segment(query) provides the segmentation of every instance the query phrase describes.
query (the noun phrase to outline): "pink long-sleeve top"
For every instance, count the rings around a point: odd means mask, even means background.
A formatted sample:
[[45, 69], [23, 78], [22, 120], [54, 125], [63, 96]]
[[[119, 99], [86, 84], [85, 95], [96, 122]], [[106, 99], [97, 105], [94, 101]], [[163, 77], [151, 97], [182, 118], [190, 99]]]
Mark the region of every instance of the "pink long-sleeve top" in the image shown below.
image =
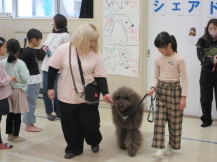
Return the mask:
[[152, 86], [157, 87], [158, 81], [170, 82], [174, 82], [181, 81], [182, 85], [182, 96], [187, 96], [187, 90], [188, 84], [187, 79], [187, 75], [185, 61], [182, 55], [176, 53], [171, 54], [173, 55], [167, 56], [162, 55], [155, 59], [155, 70], [154, 79], [152, 85]]
[[12, 91], [9, 82], [10, 84], [11, 76], [8, 75], [6, 71], [1, 62], [0, 63], [0, 100], [4, 99], [11, 95], [12, 93]]

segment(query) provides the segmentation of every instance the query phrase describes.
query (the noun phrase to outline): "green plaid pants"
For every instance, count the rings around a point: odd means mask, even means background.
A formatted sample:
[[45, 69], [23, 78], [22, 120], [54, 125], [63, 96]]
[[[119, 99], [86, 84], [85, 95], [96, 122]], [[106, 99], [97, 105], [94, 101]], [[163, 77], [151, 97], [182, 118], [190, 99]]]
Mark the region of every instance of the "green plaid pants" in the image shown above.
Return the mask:
[[181, 148], [181, 140], [182, 124], [183, 112], [180, 108], [181, 91], [182, 91], [180, 84], [180, 82], [171, 83], [165, 82], [160, 81], [157, 87], [156, 94], [156, 110], [155, 119], [154, 134], [153, 138], [152, 147], [155, 148], [161, 149], [165, 148], [165, 128], [166, 122], [168, 122], [169, 134], [169, 144], [170, 144], [172, 148], [176, 150]]

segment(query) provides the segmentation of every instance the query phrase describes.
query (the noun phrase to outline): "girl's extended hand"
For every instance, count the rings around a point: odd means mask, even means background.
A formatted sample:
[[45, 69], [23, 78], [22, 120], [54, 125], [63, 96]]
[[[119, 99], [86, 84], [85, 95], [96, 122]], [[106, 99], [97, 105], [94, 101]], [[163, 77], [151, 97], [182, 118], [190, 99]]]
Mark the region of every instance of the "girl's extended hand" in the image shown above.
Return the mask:
[[180, 110], [184, 110], [186, 106], [186, 96], [182, 96], [180, 102]]
[[113, 102], [111, 97], [110, 94], [107, 94], [103, 96], [104, 101], [109, 104], [112, 104]]
[[55, 97], [55, 93], [54, 89], [50, 89], [47, 91], [48, 97], [51, 101], [53, 101]]
[[155, 90], [155, 88], [153, 87], [147, 92], [149, 96], [152, 96]]

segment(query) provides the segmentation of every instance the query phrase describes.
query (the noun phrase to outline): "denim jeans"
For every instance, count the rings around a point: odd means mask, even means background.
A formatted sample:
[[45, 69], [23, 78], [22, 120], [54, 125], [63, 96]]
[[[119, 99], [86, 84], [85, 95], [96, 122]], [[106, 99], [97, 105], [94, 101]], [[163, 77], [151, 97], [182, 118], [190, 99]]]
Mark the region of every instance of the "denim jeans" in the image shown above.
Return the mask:
[[59, 102], [57, 96], [57, 84], [59, 76], [59, 74], [56, 75], [58, 76], [56, 76], [54, 84], [55, 96], [53, 103], [52, 102], [48, 97], [47, 92], [47, 88], [48, 84], [47, 86], [48, 78], [48, 72], [44, 71], [43, 72], [43, 99], [45, 107], [46, 113], [48, 115], [52, 113], [52, 112], [59, 113]]
[[26, 124], [30, 125], [36, 123], [36, 119], [34, 113], [35, 113], [36, 103], [39, 92], [40, 87], [40, 83], [36, 83], [38, 84], [32, 84], [28, 85], [26, 92], [27, 99], [29, 108], [29, 112], [26, 112], [23, 117], [23, 122]]

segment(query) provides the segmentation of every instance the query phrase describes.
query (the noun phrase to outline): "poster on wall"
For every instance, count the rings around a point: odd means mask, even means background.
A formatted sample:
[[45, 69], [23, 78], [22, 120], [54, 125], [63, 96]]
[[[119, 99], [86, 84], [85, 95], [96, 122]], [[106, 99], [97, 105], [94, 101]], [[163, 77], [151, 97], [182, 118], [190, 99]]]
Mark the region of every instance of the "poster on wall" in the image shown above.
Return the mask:
[[140, 16], [140, 0], [104, 0], [104, 7], [103, 30], [103, 45], [104, 43], [103, 51], [103, 55], [107, 74], [120, 75], [134, 77], [138, 77], [138, 69], [139, 47], [139, 38]]
[[103, 52], [104, 61], [106, 69], [107, 74], [121, 75], [125, 76], [138, 77], [138, 68], [139, 50], [139, 46], [127, 46], [109, 45], [104, 45]]

